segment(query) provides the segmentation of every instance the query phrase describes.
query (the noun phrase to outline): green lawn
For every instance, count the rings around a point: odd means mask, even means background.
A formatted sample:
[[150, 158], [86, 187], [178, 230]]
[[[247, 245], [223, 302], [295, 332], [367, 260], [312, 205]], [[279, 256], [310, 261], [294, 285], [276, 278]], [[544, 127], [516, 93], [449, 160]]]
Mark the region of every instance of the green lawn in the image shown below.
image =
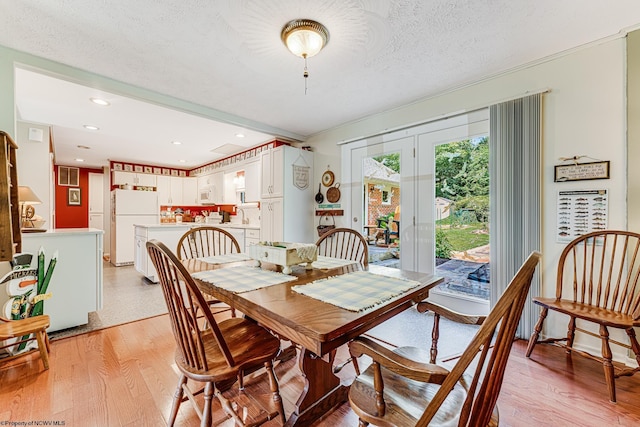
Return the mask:
[[445, 225], [441, 224], [441, 221], [438, 221], [436, 226], [444, 232], [454, 251], [462, 251], [489, 244], [489, 233], [473, 233], [475, 231], [484, 229], [481, 223], [474, 223], [449, 229], [449, 224]]

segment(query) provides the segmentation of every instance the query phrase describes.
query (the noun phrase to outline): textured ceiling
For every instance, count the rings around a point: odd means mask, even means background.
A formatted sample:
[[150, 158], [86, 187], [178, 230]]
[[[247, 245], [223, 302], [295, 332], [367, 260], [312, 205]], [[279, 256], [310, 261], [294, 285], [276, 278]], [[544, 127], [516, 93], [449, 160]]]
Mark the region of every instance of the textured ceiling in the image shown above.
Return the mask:
[[[229, 114], [270, 135], [283, 134], [303, 138], [329, 128], [424, 98], [623, 31], [640, 23], [640, 0], [398, 0], [394, 1], [372, 0], [195, 0], [184, 2], [169, 0], [56, 1], [0, 0], [0, 44]], [[310, 76], [305, 96], [302, 60], [287, 52], [279, 38], [282, 25], [294, 18], [311, 18], [324, 24], [331, 34], [327, 47], [308, 62]], [[23, 119], [30, 120], [27, 113], [20, 110]]]

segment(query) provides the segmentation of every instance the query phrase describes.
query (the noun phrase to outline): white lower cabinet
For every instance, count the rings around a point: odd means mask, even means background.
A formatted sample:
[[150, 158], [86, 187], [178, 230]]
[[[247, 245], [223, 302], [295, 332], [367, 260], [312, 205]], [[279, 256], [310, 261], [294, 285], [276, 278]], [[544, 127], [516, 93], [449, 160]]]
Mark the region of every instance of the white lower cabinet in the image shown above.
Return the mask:
[[246, 229], [245, 234], [245, 248], [244, 252], [248, 252], [248, 250], [249, 246], [254, 245], [259, 243], [260, 239], [260, 230], [258, 229]]

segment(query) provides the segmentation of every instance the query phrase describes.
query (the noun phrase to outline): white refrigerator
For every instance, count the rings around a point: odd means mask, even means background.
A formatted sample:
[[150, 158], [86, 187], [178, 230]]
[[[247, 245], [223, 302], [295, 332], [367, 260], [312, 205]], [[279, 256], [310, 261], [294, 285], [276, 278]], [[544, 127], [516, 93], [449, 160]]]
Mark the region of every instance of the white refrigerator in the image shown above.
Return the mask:
[[110, 262], [116, 266], [129, 265], [134, 263], [135, 232], [134, 227], [135, 224], [159, 224], [159, 209], [157, 192], [153, 191], [140, 191], [132, 190], [116, 189], [111, 192], [111, 217]]

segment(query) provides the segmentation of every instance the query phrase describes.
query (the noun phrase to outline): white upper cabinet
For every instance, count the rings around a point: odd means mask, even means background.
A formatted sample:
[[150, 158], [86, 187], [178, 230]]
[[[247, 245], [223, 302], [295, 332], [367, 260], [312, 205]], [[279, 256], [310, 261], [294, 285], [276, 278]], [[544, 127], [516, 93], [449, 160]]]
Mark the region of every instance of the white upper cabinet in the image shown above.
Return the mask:
[[155, 187], [157, 184], [156, 179], [156, 175], [121, 171], [114, 171], [112, 177], [113, 175], [113, 185], [121, 185], [128, 184], [134, 186], [148, 186]]
[[250, 162], [245, 165], [245, 202], [256, 202], [260, 201], [261, 180], [260, 161], [256, 160]]
[[182, 179], [182, 203], [186, 205], [198, 205], [198, 179], [194, 177], [187, 177]]
[[282, 197], [284, 188], [283, 184], [284, 152], [284, 145], [271, 150], [263, 151], [261, 154], [261, 182], [260, 186], [261, 190], [261, 197], [263, 198]]
[[236, 191], [237, 171], [231, 171], [233, 172], [228, 172], [224, 174], [224, 180], [223, 203], [226, 204], [236, 204]]
[[172, 205], [171, 198], [171, 193], [170, 176], [157, 176], [157, 187], [158, 203], [160, 206], [165, 205]]
[[193, 177], [157, 176], [157, 188], [159, 205], [198, 205], [198, 179]]

